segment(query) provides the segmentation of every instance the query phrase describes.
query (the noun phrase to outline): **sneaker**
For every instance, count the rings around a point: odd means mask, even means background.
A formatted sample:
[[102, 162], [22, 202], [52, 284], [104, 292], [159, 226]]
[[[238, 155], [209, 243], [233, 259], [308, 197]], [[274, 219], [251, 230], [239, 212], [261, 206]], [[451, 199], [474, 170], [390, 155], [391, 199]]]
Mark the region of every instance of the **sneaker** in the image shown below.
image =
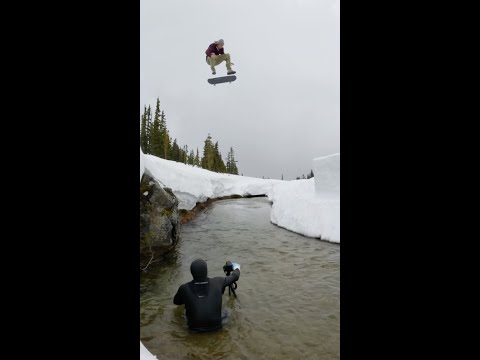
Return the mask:
[[231, 70], [227, 71], [228, 76], [229, 75], [234, 74], [237, 72], [233, 70]]
[[216, 71], [212, 71], [212, 75], [216, 75]]

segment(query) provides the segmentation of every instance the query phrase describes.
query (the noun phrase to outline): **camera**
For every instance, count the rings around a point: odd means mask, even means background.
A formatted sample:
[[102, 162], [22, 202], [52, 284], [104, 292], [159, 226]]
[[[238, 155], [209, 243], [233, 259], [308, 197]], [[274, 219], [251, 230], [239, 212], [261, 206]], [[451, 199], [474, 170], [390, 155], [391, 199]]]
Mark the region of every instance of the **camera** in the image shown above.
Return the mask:
[[[229, 276], [230, 274], [234, 269], [234, 265], [231, 261], [227, 261], [225, 265], [224, 264], [223, 269], [226, 275]], [[237, 284], [238, 283], [234, 282], [229, 285], [229, 296], [232, 292], [234, 295], [236, 299], [237, 296], [235, 292], [235, 289], [237, 289]], [[238, 266], [238, 264], [235, 264], [235, 266]]]
[[230, 275], [230, 274], [233, 270], [233, 264], [229, 261], [227, 261], [225, 265], [224, 264], [223, 269], [227, 276]]

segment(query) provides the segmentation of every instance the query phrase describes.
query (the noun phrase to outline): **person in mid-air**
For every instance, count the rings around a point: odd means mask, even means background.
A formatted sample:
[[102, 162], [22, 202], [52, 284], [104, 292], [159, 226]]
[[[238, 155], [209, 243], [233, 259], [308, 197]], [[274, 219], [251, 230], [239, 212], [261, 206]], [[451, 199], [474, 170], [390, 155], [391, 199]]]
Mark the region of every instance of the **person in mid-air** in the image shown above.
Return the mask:
[[215, 330], [222, 327], [222, 296], [226, 287], [230, 286], [238, 280], [240, 276], [240, 265], [236, 263], [232, 263], [228, 261], [226, 266], [230, 266], [231, 274], [225, 277], [219, 277], [209, 278], [207, 275], [207, 263], [201, 259], [197, 259], [191, 263], [190, 268], [193, 280], [180, 286], [173, 300], [175, 305], [185, 305], [186, 314], [189, 328], [195, 332], [201, 332]]
[[206, 60], [207, 64], [211, 66], [212, 74], [215, 75], [216, 73], [215, 66], [218, 65], [224, 61], [226, 61], [227, 73], [229, 75], [234, 74], [237, 72], [231, 69], [232, 64], [230, 58], [230, 54], [224, 54], [224, 40], [220, 39], [209, 45], [208, 49], [205, 51], [206, 55]]

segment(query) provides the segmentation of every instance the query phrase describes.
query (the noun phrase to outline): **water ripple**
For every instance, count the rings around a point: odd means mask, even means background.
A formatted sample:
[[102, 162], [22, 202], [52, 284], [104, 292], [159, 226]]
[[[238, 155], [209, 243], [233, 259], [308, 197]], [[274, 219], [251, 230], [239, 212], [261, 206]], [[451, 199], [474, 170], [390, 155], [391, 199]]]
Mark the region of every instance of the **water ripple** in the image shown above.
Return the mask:
[[[339, 359], [340, 305], [340, 245], [305, 237], [280, 228], [270, 223], [269, 218], [271, 205], [265, 198], [220, 200], [205, 214], [182, 227], [177, 249], [162, 263], [141, 275], [141, 340], [149, 350], [160, 358], [177, 359]], [[243, 267], [237, 290], [238, 300], [228, 296], [228, 290], [223, 298], [223, 307], [229, 314], [228, 322], [220, 331], [204, 334], [193, 334], [188, 331], [183, 308], [173, 305], [172, 300], [179, 285], [191, 280], [189, 268], [191, 261], [201, 257], [208, 262], [210, 277], [224, 276], [222, 268], [226, 260], [238, 261]]]

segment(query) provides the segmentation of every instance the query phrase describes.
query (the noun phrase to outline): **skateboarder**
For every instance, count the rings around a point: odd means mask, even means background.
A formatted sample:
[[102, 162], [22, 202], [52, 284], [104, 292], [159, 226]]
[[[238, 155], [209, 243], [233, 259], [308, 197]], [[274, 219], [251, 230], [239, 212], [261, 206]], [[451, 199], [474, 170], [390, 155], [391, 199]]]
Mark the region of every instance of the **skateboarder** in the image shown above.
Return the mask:
[[209, 45], [208, 49], [205, 51], [206, 55], [206, 60], [207, 64], [211, 66], [212, 74], [215, 75], [216, 73], [215, 66], [218, 65], [224, 61], [226, 61], [227, 73], [229, 75], [237, 73], [231, 69], [231, 65], [233, 65], [230, 60], [230, 54], [224, 54], [224, 40], [220, 39]]

